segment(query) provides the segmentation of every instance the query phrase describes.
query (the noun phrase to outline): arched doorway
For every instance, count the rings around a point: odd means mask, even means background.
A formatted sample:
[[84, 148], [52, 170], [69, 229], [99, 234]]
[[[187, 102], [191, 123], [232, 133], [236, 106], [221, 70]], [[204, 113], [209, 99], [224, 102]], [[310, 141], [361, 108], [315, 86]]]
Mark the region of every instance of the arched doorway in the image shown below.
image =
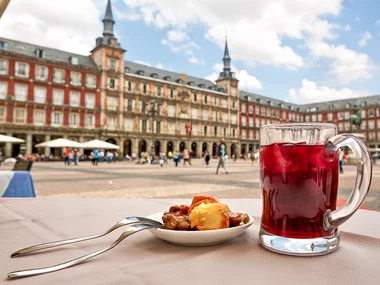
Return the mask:
[[207, 144], [205, 141], [202, 145], [202, 158], [204, 154], [206, 150], [207, 152]]
[[253, 144], [249, 144], [249, 153], [253, 152], [253, 147], [254, 145]]
[[155, 148], [155, 155], [158, 156], [159, 156], [159, 154], [161, 150], [161, 146], [160, 141], [156, 141], [154, 146], [155, 146], [154, 150]]
[[194, 141], [191, 145], [192, 156], [193, 158], [197, 156], [197, 143], [195, 142]]
[[112, 144], [118, 145], [115, 139], [113, 138], [109, 138], [105, 141]]
[[215, 143], [213, 143], [212, 148], [212, 153], [213, 157], [217, 156], [217, 144]]
[[167, 144], [167, 150], [166, 154], [169, 154], [167, 153], [172, 152], [172, 154], [174, 150], [173, 149], [173, 144], [170, 140]]
[[242, 144], [241, 147], [241, 153], [243, 156], [246, 152], [246, 144]]
[[183, 152], [186, 147], [186, 143], [185, 142], [181, 142], [180, 145], [179, 149], [180, 147], [179, 151], [182, 152]]
[[126, 141], [125, 139], [124, 146], [124, 157], [128, 154], [130, 157], [132, 153], [132, 141], [128, 139]]
[[237, 155], [236, 152], [236, 145], [235, 144], [231, 144], [231, 153], [230, 154], [231, 156], [234, 155], [236, 156]]
[[147, 150], [147, 144], [145, 140], [140, 140], [139, 145], [139, 154], [142, 152], [146, 152]]

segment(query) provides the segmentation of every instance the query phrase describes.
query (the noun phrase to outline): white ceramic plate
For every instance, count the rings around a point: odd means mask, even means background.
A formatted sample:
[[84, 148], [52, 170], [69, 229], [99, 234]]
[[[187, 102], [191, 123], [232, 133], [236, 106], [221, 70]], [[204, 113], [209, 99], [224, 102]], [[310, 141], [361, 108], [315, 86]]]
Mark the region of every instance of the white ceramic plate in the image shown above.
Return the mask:
[[[253, 216], [249, 216], [249, 223], [240, 226], [229, 228], [216, 230], [200, 231], [180, 231], [160, 229], [151, 229], [150, 232], [157, 237], [175, 245], [190, 246], [207, 246], [221, 244], [226, 242], [236, 237], [241, 234], [246, 230], [253, 224], [254, 220]], [[163, 212], [159, 212], [146, 217], [160, 222], [162, 221]]]

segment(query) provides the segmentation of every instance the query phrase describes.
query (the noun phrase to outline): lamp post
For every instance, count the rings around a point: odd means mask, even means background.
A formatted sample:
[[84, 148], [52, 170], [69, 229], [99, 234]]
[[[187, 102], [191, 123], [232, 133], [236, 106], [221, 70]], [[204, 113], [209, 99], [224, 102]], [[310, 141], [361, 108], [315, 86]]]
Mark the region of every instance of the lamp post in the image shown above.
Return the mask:
[[152, 124], [151, 141], [152, 139], [151, 151], [152, 155], [155, 155], [155, 151], [154, 136], [154, 119], [156, 110], [155, 109], [155, 103], [156, 103], [154, 99], [151, 102], [151, 110], [150, 110], [152, 118]]

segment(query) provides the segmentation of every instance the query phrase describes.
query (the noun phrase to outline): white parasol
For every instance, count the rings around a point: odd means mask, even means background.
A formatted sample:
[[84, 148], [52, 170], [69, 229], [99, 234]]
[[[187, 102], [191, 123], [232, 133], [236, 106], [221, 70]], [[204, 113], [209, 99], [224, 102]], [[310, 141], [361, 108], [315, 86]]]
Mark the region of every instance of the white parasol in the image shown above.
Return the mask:
[[83, 148], [90, 149], [119, 149], [119, 146], [103, 141], [95, 139], [96, 140], [93, 140], [82, 143], [83, 147]]
[[18, 143], [19, 143], [25, 142], [26, 141], [18, 138], [17, 138], [9, 136], [3, 135], [0, 134], [0, 142]]
[[79, 148], [83, 148], [83, 145], [80, 143], [66, 139], [60, 138], [61, 139], [57, 139], [49, 141], [47, 141], [36, 145], [34, 146], [40, 148], [45, 147], [49, 147], [53, 148], [66, 147]]

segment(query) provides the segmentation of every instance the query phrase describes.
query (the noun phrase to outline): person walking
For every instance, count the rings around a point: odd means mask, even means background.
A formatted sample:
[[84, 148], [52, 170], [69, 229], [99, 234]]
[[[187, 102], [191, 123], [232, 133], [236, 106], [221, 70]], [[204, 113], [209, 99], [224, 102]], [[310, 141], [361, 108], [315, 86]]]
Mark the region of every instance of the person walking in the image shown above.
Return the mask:
[[222, 166], [224, 169], [226, 174], [230, 174], [229, 173], [227, 169], [225, 164], [226, 164], [225, 160], [226, 150], [226, 145], [224, 141], [224, 138], [221, 138], [220, 143], [218, 146], [218, 149], [217, 154], [219, 158], [218, 166], [217, 167], [216, 172], [217, 176], [219, 171], [220, 166]]
[[99, 157], [99, 152], [96, 148], [93, 152], [93, 164], [97, 166], [98, 165]]
[[74, 149], [74, 158], [73, 156], [74, 160], [74, 165], [77, 166], [78, 164], [78, 153], [77, 149]]
[[253, 151], [251, 152], [250, 153], [251, 165], [253, 165], [255, 160], [255, 156]]
[[207, 168], [209, 166], [210, 156], [210, 155], [207, 151], [207, 149], [204, 153], [204, 158]]
[[176, 149], [173, 154], [173, 158], [175, 163], [175, 167], [178, 167], [178, 163], [180, 158], [180, 154]]
[[343, 174], [343, 170], [344, 158], [345, 155], [344, 150], [343, 152], [340, 148], [339, 151], [339, 155], [338, 153], [339, 159], [339, 163], [340, 173]]
[[70, 148], [66, 147], [65, 150], [64, 164], [70, 165], [70, 159], [69, 161], [70, 152], [71, 154]]
[[164, 164], [166, 159], [165, 156], [165, 154], [162, 150], [159, 155], [159, 163], [162, 168]]

